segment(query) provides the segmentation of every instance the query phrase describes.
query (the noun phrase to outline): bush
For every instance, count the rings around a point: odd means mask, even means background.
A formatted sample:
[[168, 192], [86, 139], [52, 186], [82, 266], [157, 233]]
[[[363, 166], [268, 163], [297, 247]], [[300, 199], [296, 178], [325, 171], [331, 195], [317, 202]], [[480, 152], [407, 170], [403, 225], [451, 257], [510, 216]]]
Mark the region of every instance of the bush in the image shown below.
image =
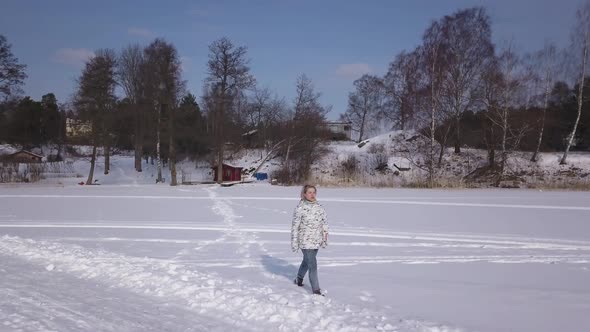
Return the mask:
[[359, 161], [357, 159], [355, 155], [349, 155], [345, 160], [341, 162], [342, 174], [345, 182], [346, 181], [350, 181], [356, 174], [358, 170], [358, 165]]

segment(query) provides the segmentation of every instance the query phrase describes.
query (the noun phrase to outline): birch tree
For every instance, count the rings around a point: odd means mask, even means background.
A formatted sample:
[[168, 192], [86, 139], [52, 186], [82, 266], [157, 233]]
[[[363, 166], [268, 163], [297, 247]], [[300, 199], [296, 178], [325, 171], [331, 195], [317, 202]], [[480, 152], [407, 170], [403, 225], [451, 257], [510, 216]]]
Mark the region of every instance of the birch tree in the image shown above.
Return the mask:
[[446, 48], [443, 38], [442, 25], [438, 22], [433, 22], [429, 28], [424, 33], [422, 45], [418, 51], [421, 57], [421, 67], [424, 74], [424, 84], [428, 97], [428, 109], [427, 113], [428, 133], [429, 144], [428, 149], [426, 163], [428, 174], [428, 179], [430, 187], [434, 187], [435, 183], [435, 158], [436, 136], [437, 120], [440, 116], [441, 93], [443, 86], [443, 82], [445, 70], [447, 64], [445, 56]]
[[167, 42], [162, 39], [156, 39], [144, 50], [147, 67], [152, 72], [153, 78], [151, 81], [152, 86], [151, 90], [153, 94], [152, 102], [157, 110], [157, 140], [156, 144], [158, 163], [158, 177], [157, 182], [162, 182], [163, 180], [161, 173], [162, 168], [161, 163], [161, 137], [164, 130], [163, 116], [165, 115], [168, 127], [168, 159], [171, 178], [170, 185], [177, 186], [176, 161], [174, 137], [175, 126], [174, 128], [176, 110], [180, 97], [183, 93], [185, 83], [181, 77], [181, 63], [176, 48], [172, 44]]
[[534, 77], [535, 83], [540, 85], [542, 92], [541, 114], [538, 123], [538, 130], [536, 147], [531, 159], [532, 162], [537, 162], [540, 149], [542, 143], [545, 126], [546, 115], [552, 88], [554, 84], [557, 73], [557, 68], [558, 64], [557, 57], [558, 52], [556, 46], [552, 43], [546, 43], [545, 47], [541, 50], [533, 54], [530, 59]]
[[487, 59], [493, 56], [494, 48], [491, 39], [491, 32], [490, 19], [483, 7], [476, 7], [468, 9], [460, 10], [452, 15], [444, 17], [440, 22], [442, 38], [446, 47], [444, 48], [446, 62], [441, 97], [441, 101], [451, 113], [454, 120], [455, 137], [454, 148], [455, 153], [461, 153], [461, 119], [465, 111], [471, 109], [477, 101], [477, 93], [482, 68]]
[[482, 78], [482, 96], [484, 104], [486, 107], [486, 115], [492, 125], [500, 129], [500, 166], [496, 182], [498, 186], [503, 179], [505, 172], [509, 152], [517, 147], [524, 132], [524, 128], [512, 128], [510, 118], [511, 110], [515, 108], [519, 104], [524, 80], [522, 71], [519, 70], [521, 63], [519, 56], [515, 52], [511, 42], [503, 49], [498, 57], [494, 58], [487, 63]]
[[569, 151], [574, 140], [581, 116], [584, 99], [584, 87], [590, 48], [590, 1], [585, 1], [578, 9], [576, 13], [576, 20], [574, 28], [572, 32], [572, 44], [571, 48], [576, 54], [572, 58], [572, 62], [578, 65], [577, 76], [578, 76], [577, 109], [577, 115], [571, 131], [567, 138], [567, 144], [563, 155], [560, 160], [560, 164], [566, 164]]

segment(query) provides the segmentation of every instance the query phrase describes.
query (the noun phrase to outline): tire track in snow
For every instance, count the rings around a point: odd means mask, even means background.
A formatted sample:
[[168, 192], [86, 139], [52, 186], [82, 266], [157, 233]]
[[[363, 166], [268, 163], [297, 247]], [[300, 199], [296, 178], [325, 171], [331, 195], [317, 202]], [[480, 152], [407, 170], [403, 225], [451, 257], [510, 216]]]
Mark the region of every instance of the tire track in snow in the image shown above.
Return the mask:
[[312, 295], [303, 295], [297, 291], [290, 291], [279, 294], [269, 287], [236, 280], [224, 280], [217, 275], [204, 273], [186, 268], [182, 265], [148, 258], [137, 258], [111, 253], [101, 250], [89, 250], [78, 246], [6, 236], [0, 237], [0, 254], [20, 257], [43, 266], [53, 265], [56, 271], [67, 273], [82, 279], [98, 281], [146, 295], [178, 300], [202, 315], [212, 317], [241, 329], [287, 331], [366, 331], [373, 330], [418, 331], [456, 331], [446, 327], [417, 321], [396, 319], [390, 320], [381, 314], [366, 309], [336, 303], [329, 299]]

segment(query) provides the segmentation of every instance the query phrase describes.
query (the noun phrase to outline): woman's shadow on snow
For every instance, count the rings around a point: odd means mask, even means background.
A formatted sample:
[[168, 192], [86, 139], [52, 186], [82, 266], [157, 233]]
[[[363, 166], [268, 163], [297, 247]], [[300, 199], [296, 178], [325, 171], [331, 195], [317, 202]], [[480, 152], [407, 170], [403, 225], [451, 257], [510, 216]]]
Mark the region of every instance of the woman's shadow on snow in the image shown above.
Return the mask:
[[291, 281], [296, 277], [298, 271], [298, 267], [289, 263], [289, 262], [283, 259], [277, 258], [267, 255], [262, 255], [261, 260], [262, 264], [267, 271], [273, 274], [281, 276], [286, 278]]

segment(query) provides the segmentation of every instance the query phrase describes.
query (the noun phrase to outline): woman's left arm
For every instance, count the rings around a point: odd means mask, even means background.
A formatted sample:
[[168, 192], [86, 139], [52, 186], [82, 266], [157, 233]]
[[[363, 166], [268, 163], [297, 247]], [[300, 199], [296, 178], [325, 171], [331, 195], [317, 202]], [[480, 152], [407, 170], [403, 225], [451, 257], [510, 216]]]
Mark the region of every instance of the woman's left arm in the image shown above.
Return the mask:
[[326, 247], [328, 243], [329, 224], [328, 226], [328, 224], [326, 211], [325, 211], [322, 206], [322, 232], [323, 238], [322, 243], [322, 247]]

